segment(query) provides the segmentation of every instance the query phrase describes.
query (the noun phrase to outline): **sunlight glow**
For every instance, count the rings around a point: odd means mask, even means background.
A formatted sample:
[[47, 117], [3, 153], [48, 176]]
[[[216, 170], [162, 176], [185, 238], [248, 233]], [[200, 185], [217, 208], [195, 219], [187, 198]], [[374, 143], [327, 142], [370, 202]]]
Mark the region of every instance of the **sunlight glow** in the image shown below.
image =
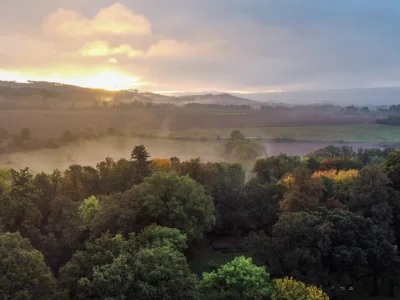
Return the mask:
[[37, 81], [44, 81], [57, 83], [74, 85], [83, 87], [103, 89], [115, 91], [116, 90], [130, 89], [139, 87], [144, 85], [145, 83], [141, 82], [140, 78], [123, 75], [112, 71], [103, 71], [93, 74], [83, 74], [75, 73], [71, 75], [53, 74], [46, 76], [34, 76], [8, 72], [0, 70], [0, 81], [13, 81], [26, 83], [30, 80]]

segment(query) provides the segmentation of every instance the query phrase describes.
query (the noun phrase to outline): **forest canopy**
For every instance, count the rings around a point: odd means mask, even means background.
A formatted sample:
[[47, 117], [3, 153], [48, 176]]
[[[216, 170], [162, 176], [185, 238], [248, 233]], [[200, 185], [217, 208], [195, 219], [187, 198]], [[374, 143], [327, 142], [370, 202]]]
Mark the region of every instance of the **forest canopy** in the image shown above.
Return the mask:
[[234, 131], [226, 145], [227, 154], [238, 156], [246, 162], [256, 159], [250, 176], [239, 162], [204, 162], [199, 159], [182, 161], [178, 158], [152, 157], [143, 144], [133, 147], [130, 160], [107, 158], [93, 167], [74, 164], [64, 171], [33, 174], [28, 170], [0, 170], [0, 269], [5, 271], [0, 277], [0, 294], [7, 299], [213, 299], [297, 299], [340, 299], [346, 292], [358, 290], [364, 280], [369, 280], [372, 293], [394, 295], [400, 279], [400, 258], [397, 250], [400, 244], [400, 151], [374, 150], [354, 150], [349, 147], [326, 147], [304, 157], [282, 155], [256, 158], [264, 153], [255, 140], [248, 140], [238, 131]]

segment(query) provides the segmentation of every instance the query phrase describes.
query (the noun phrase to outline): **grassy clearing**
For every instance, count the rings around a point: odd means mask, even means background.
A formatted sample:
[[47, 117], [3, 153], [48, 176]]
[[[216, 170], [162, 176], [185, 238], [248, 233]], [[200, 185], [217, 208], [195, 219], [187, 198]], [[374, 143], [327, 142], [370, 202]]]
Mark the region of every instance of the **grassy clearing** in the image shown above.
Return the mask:
[[180, 137], [215, 138], [219, 135], [222, 139], [228, 137], [232, 130], [237, 129], [241, 130], [246, 136], [257, 136], [270, 139], [279, 138], [289, 138], [297, 140], [310, 141], [333, 141], [374, 143], [395, 142], [400, 142], [400, 126], [393, 126], [380, 124], [366, 123], [368, 124], [346, 125], [318, 126], [291, 126], [269, 127], [226, 128], [204, 129], [192, 129], [160, 132], [159, 130], [143, 130], [143, 134], [152, 134], [156, 136], [167, 136]]

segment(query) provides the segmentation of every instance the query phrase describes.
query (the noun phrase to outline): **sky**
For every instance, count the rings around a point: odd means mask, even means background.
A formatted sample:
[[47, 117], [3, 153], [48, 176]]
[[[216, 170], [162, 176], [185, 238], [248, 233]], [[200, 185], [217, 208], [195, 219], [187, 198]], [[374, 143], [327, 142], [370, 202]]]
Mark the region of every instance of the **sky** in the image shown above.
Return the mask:
[[135, 88], [141, 90], [165, 93], [218, 91], [223, 92], [258, 93], [305, 90], [341, 89], [388, 86], [400, 86], [400, 37], [398, 32], [400, 27], [400, 0], [339, 0], [333, 1], [311, 0], [118, 0], [13, 0], [0, 2], [0, 80], [40, 80], [111, 89]]

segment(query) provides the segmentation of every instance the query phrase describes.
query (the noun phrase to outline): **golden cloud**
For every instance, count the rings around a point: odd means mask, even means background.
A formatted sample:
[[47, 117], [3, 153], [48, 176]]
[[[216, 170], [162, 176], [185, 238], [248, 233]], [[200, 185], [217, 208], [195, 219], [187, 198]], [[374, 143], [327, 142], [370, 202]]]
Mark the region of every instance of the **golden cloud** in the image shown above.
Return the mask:
[[138, 57], [153, 57], [157, 58], [185, 57], [203, 55], [209, 53], [213, 50], [208, 45], [200, 44], [189, 45], [188, 43], [174, 40], [160, 40], [149, 48], [146, 52], [141, 50], [135, 49], [129, 44], [123, 44], [117, 47], [111, 47], [108, 42], [100, 41], [88, 42], [80, 49], [79, 54], [85, 57], [102, 57], [120, 55], [125, 55], [131, 58]]
[[129, 57], [143, 56], [143, 51], [135, 49], [131, 46], [127, 44], [123, 44], [118, 47], [111, 47], [107, 42], [101, 41], [91, 42], [87, 43], [83, 46], [79, 52], [82, 56], [91, 57], [97, 57], [110, 56], [118, 54], [122, 55], [126, 55]]
[[109, 63], [116, 64], [118, 63], [118, 60], [114, 58], [109, 58], [108, 61]]
[[97, 34], [124, 35], [129, 34], [144, 36], [151, 34], [151, 22], [144, 16], [136, 14], [128, 8], [120, 3], [116, 3], [106, 8], [101, 9], [99, 13], [92, 19], [90, 19], [83, 15], [75, 11], [71, 10], [60, 9], [46, 18], [44, 25], [44, 29], [48, 32], [69, 37], [76, 37], [91, 36]]

